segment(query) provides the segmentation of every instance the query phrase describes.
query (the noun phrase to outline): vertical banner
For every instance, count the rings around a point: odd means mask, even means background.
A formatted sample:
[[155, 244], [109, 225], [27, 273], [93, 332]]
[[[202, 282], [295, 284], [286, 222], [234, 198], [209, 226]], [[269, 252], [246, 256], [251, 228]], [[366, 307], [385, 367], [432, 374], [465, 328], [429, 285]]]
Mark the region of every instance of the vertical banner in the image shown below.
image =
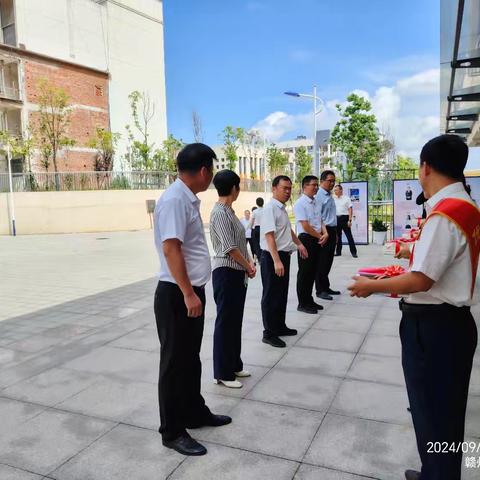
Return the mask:
[[[353, 212], [351, 229], [354, 240], [356, 244], [368, 244], [368, 181], [361, 181], [359, 182], [342, 182], [343, 192], [344, 195], [349, 197], [352, 203]], [[342, 235], [342, 243], [347, 244], [348, 243], [344, 233]]]
[[394, 238], [400, 238], [403, 234], [408, 232], [412, 228], [416, 228], [418, 224], [418, 218], [422, 219], [423, 205], [417, 205], [416, 200], [422, 189], [418, 179], [411, 179], [407, 180], [393, 180], [393, 198], [394, 220]]
[[[412, 228], [416, 227], [418, 223], [418, 218], [422, 218], [423, 206], [416, 204], [416, 198], [423, 191], [417, 178], [411, 180], [394, 180], [393, 187], [394, 226], [394, 238], [398, 238]], [[466, 184], [471, 187], [471, 196], [477, 205], [480, 206], [480, 177], [466, 177]]]

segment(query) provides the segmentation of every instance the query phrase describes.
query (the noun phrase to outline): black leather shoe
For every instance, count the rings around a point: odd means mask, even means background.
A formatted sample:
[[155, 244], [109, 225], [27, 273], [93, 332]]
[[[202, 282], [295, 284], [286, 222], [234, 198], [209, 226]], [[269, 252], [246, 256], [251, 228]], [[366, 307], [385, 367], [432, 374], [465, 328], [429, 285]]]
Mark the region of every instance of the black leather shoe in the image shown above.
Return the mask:
[[420, 472], [413, 470], [406, 470], [405, 472], [405, 476], [406, 480], [420, 480], [421, 476]]
[[335, 257], [340, 256], [342, 255], [338, 253], [335, 253], [334, 257], [335, 255]]
[[315, 302], [312, 302], [311, 306], [319, 311], [324, 309], [325, 308], [321, 305]]
[[232, 422], [232, 418], [228, 416], [213, 414], [205, 420], [201, 421], [197, 423], [192, 423], [187, 425], [186, 428], [190, 429], [194, 429], [208, 426], [215, 427], [226, 425]]
[[309, 314], [317, 314], [317, 308], [313, 306], [304, 306], [298, 305], [297, 310], [297, 311]]
[[327, 294], [332, 295], [340, 295], [341, 293], [340, 291], [336, 291], [329, 288], [326, 292]]
[[173, 440], [162, 440], [163, 445], [176, 451], [181, 454], [188, 456], [199, 456], [207, 454], [207, 449], [187, 434], [185, 434]]
[[277, 337], [264, 337], [262, 340], [262, 342], [278, 348], [282, 348], [286, 347], [286, 343], [284, 341]]
[[325, 300], [333, 300], [333, 297], [326, 292], [320, 292], [316, 294], [317, 297], [322, 299]]
[[353, 259], [354, 258], [358, 258], [358, 255], [356, 254], [352, 254]]
[[279, 336], [293, 336], [297, 335], [298, 331], [296, 329], [292, 329], [287, 327], [285, 327], [279, 332]]

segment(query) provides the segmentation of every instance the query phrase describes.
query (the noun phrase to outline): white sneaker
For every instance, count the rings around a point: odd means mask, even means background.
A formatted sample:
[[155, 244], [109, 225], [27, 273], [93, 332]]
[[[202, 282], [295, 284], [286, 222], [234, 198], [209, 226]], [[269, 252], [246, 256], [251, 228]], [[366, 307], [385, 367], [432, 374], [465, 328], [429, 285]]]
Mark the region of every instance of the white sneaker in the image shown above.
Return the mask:
[[230, 381], [224, 380], [220, 380], [214, 379], [214, 383], [217, 384], [222, 384], [227, 387], [230, 388], [242, 388], [242, 386], [243, 386], [241, 382], [237, 380]]
[[251, 374], [250, 372], [246, 370], [241, 370], [243, 371], [235, 372], [236, 377], [247, 377], [251, 376]]

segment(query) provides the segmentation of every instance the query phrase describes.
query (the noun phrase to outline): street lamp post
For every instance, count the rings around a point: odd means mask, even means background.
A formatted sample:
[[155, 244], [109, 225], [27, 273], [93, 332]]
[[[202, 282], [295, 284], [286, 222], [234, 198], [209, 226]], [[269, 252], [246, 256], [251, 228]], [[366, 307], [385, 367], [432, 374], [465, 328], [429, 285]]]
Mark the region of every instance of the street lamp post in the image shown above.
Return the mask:
[[6, 150], [7, 156], [8, 171], [9, 179], [9, 204], [11, 224], [11, 232], [13, 236], [16, 236], [15, 210], [14, 204], [13, 185], [12, 173], [11, 162], [11, 155], [10, 146], [7, 142]]
[[285, 96], [286, 95], [297, 97], [311, 98], [313, 101], [313, 126], [314, 130], [313, 135], [313, 148], [314, 152], [313, 156], [314, 172], [317, 177], [320, 173], [320, 165], [318, 153], [317, 134], [317, 115], [321, 112], [322, 108], [317, 108], [317, 101], [323, 102], [321, 98], [317, 97], [317, 86], [313, 84], [313, 94], [306, 94], [294, 92], [284, 92]]

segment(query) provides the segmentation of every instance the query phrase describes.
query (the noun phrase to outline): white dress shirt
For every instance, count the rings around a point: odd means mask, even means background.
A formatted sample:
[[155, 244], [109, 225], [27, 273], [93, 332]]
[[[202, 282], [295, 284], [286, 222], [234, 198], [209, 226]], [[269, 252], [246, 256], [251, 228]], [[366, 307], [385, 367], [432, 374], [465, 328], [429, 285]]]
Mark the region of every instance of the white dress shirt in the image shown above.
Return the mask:
[[307, 221], [314, 230], [321, 232], [322, 223], [321, 216], [321, 207], [318, 205], [316, 200], [304, 194], [303, 193], [294, 205], [294, 212], [296, 223], [297, 234], [306, 233], [300, 221]]
[[250, 222], [251, 228], [254, 228], [261, 225], [263, 212], [264, 208], [260, 207], [256, 209], [251, 213], [251, 218]]
[[[436, 304], [447, 303], [459, 307], [477, 304], [477, 296], [475, 292], [472, 300], [471, 295], [471, 281], [472, 275], [470, 253], [467, 239], [454, 223], [441, 215], [433, 215], [425, 224], [422, 230], [420, 238], [415, 244], [411, 271], [421, 272], [436, 282], [428, 292], [420, 292], [408, 295], [405, 299], [406, 303], [421, 304]], [[465, 190], [462, 183], [458, 182], [450, 185], [442, 189], [430, 198], [426, 203], [427, 213], [430, 213], [435, 205], [444, 198], [456, 198], [466, 200], [473, 203], [471, 199]]]
[[262, 221], [260, 228], [260, 243], [261, 249], [269, 251], [268, 245], [266, 241], [265, 234], [273, 231], [278, 251], [290, 252], [295, 251], [297, 247], [292, 238], [291, 225], [290, 220], [286, 211], [285, 205], [276, 199], [272, 198], [263, 208]]
[[249, 225], [250, 225], [250, 218], [248, 221], [246, 218], [242, 218], [240, 221], [242, 224], [245, 230], [245, 235], [247, 239], [251, 238], [252, 230]]
[[345, 215], [349, 215], [349, 208], [353, 207], [350, 197], [343, 195], [341, 197], [337, 197], [334, 193], [332, 196], [334, 200], [336, 208], [336, 215], [338, 216]]
[[175, 182], [167, 188], [157, 202], [154, 217], [154, 231], [155, 243], [160, 262], [159, 280], [176, 283], [169, 269], [163, 250], [163, 241], [170, 239], [178, 239], [182, 244], [181, 248], [185, 261], [188, 276], [192, 286], [202, 287], [209, 281], [211, 273], [210, 257], [199, 209], [200, 201], [196, 195], [189, 189], [181, 179], [177, 178]]

